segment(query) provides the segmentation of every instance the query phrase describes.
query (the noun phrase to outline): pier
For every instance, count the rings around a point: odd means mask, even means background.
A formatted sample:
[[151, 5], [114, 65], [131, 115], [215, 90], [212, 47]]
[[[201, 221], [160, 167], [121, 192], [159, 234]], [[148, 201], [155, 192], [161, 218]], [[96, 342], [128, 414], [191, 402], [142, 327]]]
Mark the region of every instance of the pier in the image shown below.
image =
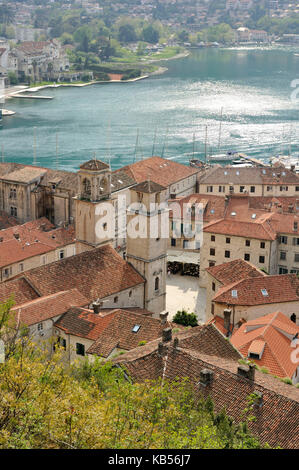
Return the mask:
[[50, 96], [44, 96], [40, 95], [34, 96], [36, 95], [22, 94], [16, 94], [15, 93], [14, 98], [34, 99], [51, 100], [54, 98]]

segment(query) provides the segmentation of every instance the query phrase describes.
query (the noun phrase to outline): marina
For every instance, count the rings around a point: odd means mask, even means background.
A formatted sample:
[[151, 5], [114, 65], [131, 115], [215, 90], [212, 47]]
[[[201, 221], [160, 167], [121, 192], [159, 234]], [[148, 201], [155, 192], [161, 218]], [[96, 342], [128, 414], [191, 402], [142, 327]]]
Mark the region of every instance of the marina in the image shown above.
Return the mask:
[[[95, 84], [90, 86], [64, 86], [51, 88], [51, 99], [37, 98], [48, 94], [41, 89], [37, 91], [16, 87], [10, 91], [14, 94], [2, 107], [16, 114], [3, 117], [0, 135], [5, 161], [15, 161], [32, 165], [35, 139], [37, 164], [42, 166], [70, 170], [75, 170], [83, 159], [94, 155], [110, 162], [113, 169], [154, 154], [188, 164], [190, 159], [225, 164], [231, 163], [239, 155], [267, 163], [274, 156], [284, 154], [291, 145], [293, 155], [299, 152], [299, 140], [298, 105], [292, 101], [290, 84], [297, 72], [298, 65], [293, 49], [241, 50], [219, 48], [205, 49], [193, 49], [188, 57], [166, 62], [168, 70], [162, 75], [157, 75], [132, 83]], [[210, 157], [220, 155], [225, 159], [220, 161]], [[287, 59], [289, 66], [280, 74]], [[272, 81], [267, 80], [269, 73], [274, 77]], [[25, 94], [28, 98], [14, 99]], [[36, 137], [32, 130], [36, 126]], [[136, 133], [139, 143], [136, 147]]]

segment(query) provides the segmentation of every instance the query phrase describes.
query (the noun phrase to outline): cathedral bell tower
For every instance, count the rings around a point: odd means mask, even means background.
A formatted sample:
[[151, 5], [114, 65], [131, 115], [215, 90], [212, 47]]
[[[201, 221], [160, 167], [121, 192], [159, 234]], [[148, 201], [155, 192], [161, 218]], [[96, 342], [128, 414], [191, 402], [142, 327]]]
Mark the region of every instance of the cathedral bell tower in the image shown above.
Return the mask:
[[[109, 203], [111, 200], [111, 170], [109, 165], [101, 161], [94, 159], [82, 164], [78, 172], [79, 186], [79, 194], [75, 197], [76, 213], [76, 249], [77, 253], [96, 248], [105, 244], [113, 242], [113, 237], [109, 236], [109, 231], [105, 231], [107, 225], [107, 217], [101, 213], [101, 205], [103, 208], [103, 203]], [[100, 223], [102, 218], [103, 224]], [[101, 228], [100, 232], [97, 228]]]
[[[151, 181], [147, 181], [137, 185], [130, 189], [131, 193], [131, 204], [127, 212], [127, 261], [131, 263], [140, 274], [146, 279], [144, 301], [144, 308], [155, 313], [157, 317], [166, 307], [166, 283], [167, 261], [167, 248], [169, 224], [168, 210], [165, 206], [166, 194], [167, 189], [158, 184]], [[136, 231], [140, 233], [136, 238]]]

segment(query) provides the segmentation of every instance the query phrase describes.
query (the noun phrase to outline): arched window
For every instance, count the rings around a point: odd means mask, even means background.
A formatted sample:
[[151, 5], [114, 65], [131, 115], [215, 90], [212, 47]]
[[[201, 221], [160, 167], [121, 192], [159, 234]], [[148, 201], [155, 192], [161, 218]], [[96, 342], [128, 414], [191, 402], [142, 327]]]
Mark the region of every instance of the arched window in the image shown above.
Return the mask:
[[159, 277], [156, 277], [155, 280], [155, 291], [158, 291], [159, 289]]
[[85, 178], [83, 181], [83, 190], [85, 195], [91, 195], [91, 184], [89, 179]]

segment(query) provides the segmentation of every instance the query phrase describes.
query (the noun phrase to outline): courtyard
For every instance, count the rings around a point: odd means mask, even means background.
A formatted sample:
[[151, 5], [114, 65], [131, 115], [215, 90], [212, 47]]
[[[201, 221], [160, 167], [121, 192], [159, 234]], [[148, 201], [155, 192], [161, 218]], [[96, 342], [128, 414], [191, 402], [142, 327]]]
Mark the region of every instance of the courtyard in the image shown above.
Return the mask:
[[205, 323], [206, 293], [206, 289], [199, 287], [199, 283], [198, 278], [190, 276], [182, 276], [179, 274], [170, 274], [167, 278], [167, 286], [166, 291], [167, 295], [166, 300], [166, 309], [169, 313], [168, 319], [171, 320], [178, 311], [184, 309], [190, 313], [194, 312], [197, 315], [198, 323]]

